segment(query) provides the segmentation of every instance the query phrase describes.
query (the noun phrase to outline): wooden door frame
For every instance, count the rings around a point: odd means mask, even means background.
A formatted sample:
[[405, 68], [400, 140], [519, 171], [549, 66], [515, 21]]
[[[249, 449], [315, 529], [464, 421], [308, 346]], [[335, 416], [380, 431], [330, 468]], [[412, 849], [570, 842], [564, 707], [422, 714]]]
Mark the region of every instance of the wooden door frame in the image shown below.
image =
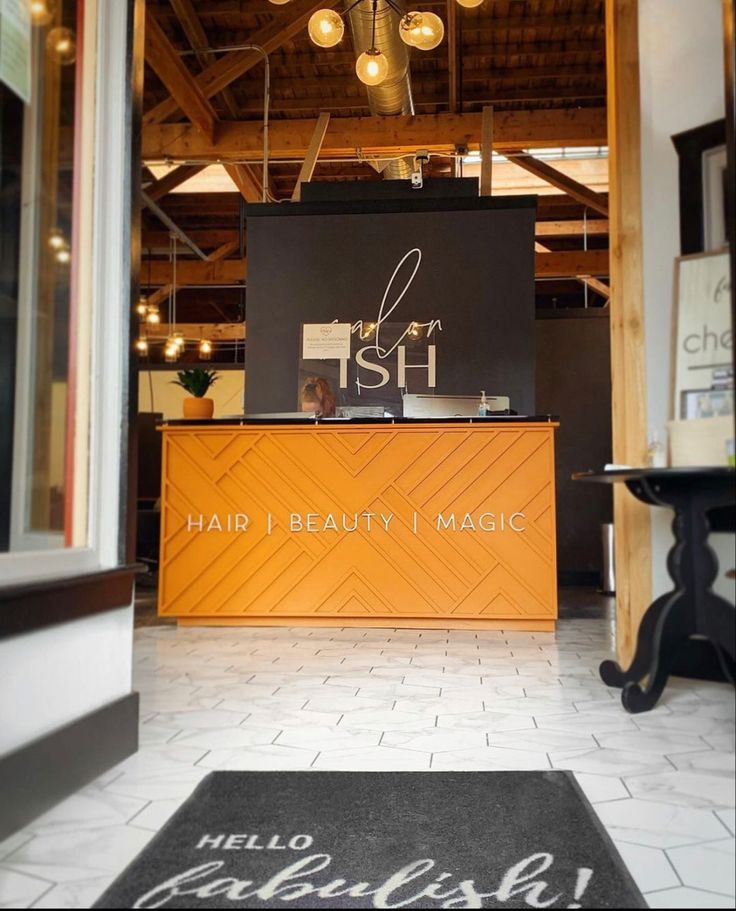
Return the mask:
[[[638, 31], [639, 23], [638, 0], [605, 0], [609, 166], [610, 275], [611, 285], [610, 307], [613, 459], [616, 464], [642, 465], [647, 445], [645, 318], [643, 284], [643, 244], [641, 166], [641, 128]], [[652, 547], [650, 509], [633, 498], [622, 485], [615, 485], [614, 506], [616, 565], [616, 617], [618, 658], [627, 667], [633, 657], [640, 620], [652, 599]]]

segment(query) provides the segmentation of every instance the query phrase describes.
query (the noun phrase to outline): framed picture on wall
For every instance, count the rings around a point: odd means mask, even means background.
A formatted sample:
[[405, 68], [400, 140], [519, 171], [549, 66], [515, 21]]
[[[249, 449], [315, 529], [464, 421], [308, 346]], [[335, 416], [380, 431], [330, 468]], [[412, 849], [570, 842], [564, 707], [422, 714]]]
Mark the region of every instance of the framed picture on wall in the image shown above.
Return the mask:
[[672, 389], [672, 417], [681, 420], [720, 415], [732, 412], [733, 380], [730, 269], [728, 250], [712, 253], [704, 253], [677, 258], [675, 266], [675, 274]]
[[719, 120], [676, 135], [672, 137], [679, 159], [679, 188], [681, 252], [683, 256], [703, 252], [719, 250], [728, 244], [728, 235], [726, 211], [727, 201], [727, 153], [725, 120]]

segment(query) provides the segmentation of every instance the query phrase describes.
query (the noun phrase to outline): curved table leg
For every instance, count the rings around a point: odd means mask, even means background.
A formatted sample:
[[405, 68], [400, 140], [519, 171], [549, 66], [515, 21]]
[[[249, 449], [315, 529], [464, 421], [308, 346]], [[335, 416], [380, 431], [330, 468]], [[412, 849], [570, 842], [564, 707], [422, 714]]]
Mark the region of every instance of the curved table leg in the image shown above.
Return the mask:
[[627, 670], [622, 669], [618, 663], [612, 660], [602, 661], [599, 671], [602, 680], [608, 686], [622, 688], [631, 682], [636, 683], [649, 673], [655, 662], [660, 645], [662, 630], [669, 614], [681, 596], [676, 592], [671, 592], [656, 599], [647, 610], [641, 622], [637, 638], [637, 649], [631, 664]]
[[627, 711], [634, 714], [650, 710], [657, 704], [672, 671], [673, 663], [680, 649], [687, 646], [689, 639], [683, 628], [681, 620], [676, 613], [663, 614], [651, 640], [652, 659], [645, 687], [633, 680], [629, 680], [624, 686], [622, 694], [622, 704]]

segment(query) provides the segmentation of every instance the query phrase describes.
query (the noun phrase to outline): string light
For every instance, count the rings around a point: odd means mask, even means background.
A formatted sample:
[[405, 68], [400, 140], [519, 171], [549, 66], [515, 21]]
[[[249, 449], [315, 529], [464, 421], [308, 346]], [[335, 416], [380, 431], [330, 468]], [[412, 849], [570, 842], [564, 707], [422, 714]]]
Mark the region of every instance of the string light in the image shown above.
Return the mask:
[[53, 250], [58, 250], [67, 246], [63, 232], [58, 228], [54, 228], [49, 233], [48, 243], [50, 248]]
[[33, 25], [38, 26], [46, 26], [52, 21], [55, 11], [56, 4], [51, 0], [31, 0], [29, 9]]
[[62, 65], [69, 65], [75, 62], [76, 58], [76, 42], [74, 33], [71, 29], [64, 27], [56, 27], [51, 30], [48, 35], [46, 41], [46, 48], [48, 53], [52, 60]]
[[141, 295], [135, 309], [138, 315], [143, 318], [147, 316], [148, 310], [148, 306], [146, 298]]
[[166, 362], [172, 363], [178, 361], [180, 356], [181, 350], [174, 337], [172, 336], [168, 336], [164, 350], [164, 358]]
[[148, 340], [143, 336], [142, 336], [137, 339], [135, 344], [136, 350], [142, 355], [148, 354], [149, 349]]
[[146, 316], [146, 322], [151, 325], [156, 325], [160, 324], [161, 318], [159, 309], [157, 305], [153, 304], [148, 306]]
[[68, 246], [65, 245], [61, 248], [56, 250], [55, 254], [55, 258], [58, 263], [63, 265], [67, 265], [71, 260], [71, 252]]

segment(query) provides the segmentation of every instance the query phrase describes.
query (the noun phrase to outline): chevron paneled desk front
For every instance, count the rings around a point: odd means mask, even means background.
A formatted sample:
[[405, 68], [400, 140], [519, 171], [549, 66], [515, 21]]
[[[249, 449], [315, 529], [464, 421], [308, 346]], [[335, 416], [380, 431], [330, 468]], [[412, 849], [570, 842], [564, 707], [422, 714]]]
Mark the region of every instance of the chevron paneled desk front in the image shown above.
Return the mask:
[[454, 422], [366, 424], [168, 424], [163, 427], [163, 478], [159, 613], [189, 625], [267, 625], [498, 628], [542, 631], [553, 629], [557, 614], [554, 437], [556, 424], [548, 421], [459, 421]]

